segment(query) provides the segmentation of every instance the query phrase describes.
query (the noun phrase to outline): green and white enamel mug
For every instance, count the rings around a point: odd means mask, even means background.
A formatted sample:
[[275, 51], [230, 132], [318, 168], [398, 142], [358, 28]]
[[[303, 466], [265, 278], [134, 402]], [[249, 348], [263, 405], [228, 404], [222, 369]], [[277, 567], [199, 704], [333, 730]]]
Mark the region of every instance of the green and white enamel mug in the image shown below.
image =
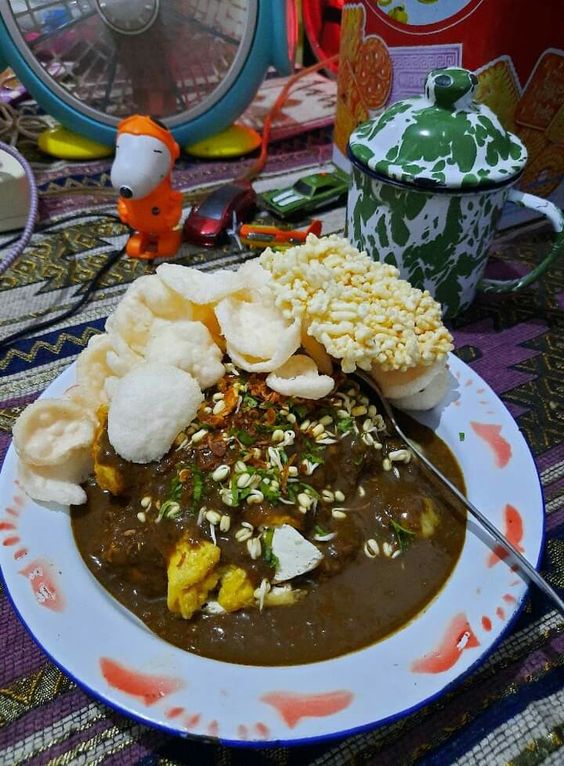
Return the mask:
[[[424, 96], [397, 102], [376, 119], [362, 124], [351, 134], [348, 152], [353, 168], [347, 207], [347, 236], [352, 243], [375, 259], [396, 265], [404, 278], [417, 287], [428, 290], [443, 306], [445, 316], [453, 316], [470, 306], [477, 290], [488, 292], [507, 292], [523, 288], [538, 279], [564, 250], [564, 215], [550, 201], [513, 189], [527, 162], [527, 151], [518, 137], [506, 131], [490, 108], [472, 101], [478, 78], [468, 70], [452, 67], [430, 71], [426, 79]], [[548, 218], [557, 234], [554, 246], [542, 262], [521, 278], [503, 281], [483, 279], [488, 252], [503, 206], [507, 201], [535, 210]]]

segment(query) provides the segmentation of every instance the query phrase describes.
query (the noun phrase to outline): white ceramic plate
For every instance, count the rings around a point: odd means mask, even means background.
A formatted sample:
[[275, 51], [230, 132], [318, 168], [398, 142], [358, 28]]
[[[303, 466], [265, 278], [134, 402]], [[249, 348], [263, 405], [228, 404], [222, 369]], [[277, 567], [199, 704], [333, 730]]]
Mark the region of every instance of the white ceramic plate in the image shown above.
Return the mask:
[[[519, 610], [527, 585], [505, 560], [500, 560], [470, 520], [461, 557], [445, 587], [425, 611], [400, 631], [370, 647], [333, 660], [308, 665], [276, 668], [232, 665], [192, 655], [162, 641], [108, 595], [89, 572], [75, 546], [67, 509], [42, 506], [27, 499], [16, 482], [16, 456], [10, 447], [0, 479], [0, 562], [7, 589], [19, 616], [40, 645], [60, 667], [89, 692], [127, 715], [178, 734], [218, 737], [227, 744], [278, 742], [297, 743], [355, 732], [407, 714], [442, 693], [488, 654]], [[535, 565], [539, 560], [543, 536], [544, 518], [542, 493], [532, 456], [513, 419], [489, 387], [466, 365], [451, 355], [451, 388], [441, 407], [421, 417], [452, 448], [463, 470], [470, 499], [496, 523]], [[74, 372], [71, 366], [44, 393], [56, 397], [73, 383]]]

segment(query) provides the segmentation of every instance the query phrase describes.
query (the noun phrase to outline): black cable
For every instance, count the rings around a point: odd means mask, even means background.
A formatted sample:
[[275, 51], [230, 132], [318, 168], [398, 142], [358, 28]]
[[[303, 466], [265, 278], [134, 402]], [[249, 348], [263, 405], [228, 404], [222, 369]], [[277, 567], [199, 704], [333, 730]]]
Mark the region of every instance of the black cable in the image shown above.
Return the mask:
[[[30, 325], [12, 334], [0, 339], [0, 352], [14, 342], [30, 333], [50, 327], [76, 313], [88, 300], [100, 279], [117, 261], [125, 251], [125, 247], [118, 252], [114, 252], [94, 275], [81, 298], [65, 312], [42, 322]], [[59, 225], [85, 218], [102, 218], [114, 220], [121, 223], [120, 219], [116, 214], [101, 212], [95, 213], [75, 213], [59, 219], [37, 224], [33, 233], [46, 231]], [[2, 247], [6, 247], [19, 239], [18, 235], [12, 240], [2, 244]]]
[[[106, 218], [114, 220], [121, 223], [120, 217], [115, 214], [103, 212], [97, 212], [93, 213], [74, 213], [59, 219], [36, 223], [33, 233], [42, 232], [59, 225], [75, 220], [86, 218]], [[9, 240], [0, 244], [2, 248], [7, 247], [19, 240], [21, 235], [21, 228], [16, 229], [11, 229], [1, 233], [0, 235], [8, 234], [15, 231], [19, 232], [16, 236]]]
[[[121, 223], [120, 219], [116, 214], [101, 212], [99, 213], [74, 213], [64, 218], [56, 220], [52, 220], [36, 224], [33, 234], [34, 233], [46, 231], [53, 227], [67, 223], [76, 220], [86, 218], [107, 218]], [[21, 234], [19, 234], [4, 242], [0, 243], [0, 247], [2, 250], [11, 246], [20, 240]], [[13, 229], [9, 231], [15, 231]]]
[[118, 261], [125, 251], [125, 246], [120, 250], [114, 252], [106, 261], [94, 275], [80, 299], [72, 306], [63, 313], [44, 321], [26, 327], [4, 338], [0, 339], [0, 351], [2, 351], [11, 345], [15, 341], [31, 333], [46, 329], [68, 318], [76, 313], [81, 307], [85, 305], [92, 294], [102, 276]]
[[1, 243], [1, 248], [6, 248], [10, 247], [21, 239], [21, 235], [19, 233], [18, 235], [12, 238], [5, 242]]
[[112, 213], [100, 212], [95, 212], [91, 213], [74, 213], [64, 218], [52, 220], [37, 224], [34, 231], [43, 231], [58, 225], [74, 220], [85, 218], [107, 218], [112, 219], [120, 223], [122, 223], [118, 215]]

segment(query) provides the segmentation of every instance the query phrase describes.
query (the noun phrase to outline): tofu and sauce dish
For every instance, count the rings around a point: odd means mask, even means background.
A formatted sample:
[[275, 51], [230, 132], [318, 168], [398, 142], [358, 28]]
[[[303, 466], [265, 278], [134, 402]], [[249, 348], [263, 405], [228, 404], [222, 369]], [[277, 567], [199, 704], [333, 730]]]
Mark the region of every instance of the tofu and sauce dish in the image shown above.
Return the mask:
[[[355, 368], [371, 371], [386, 395], [401, 409], [430, 409], [443, 395], [451, 340], [433, 298], [400, 280], [394, 267], [374, 263], [338, 237], [309, 237], [305, 245], [279, 253], [268, 251], [234, 271], [207, 273], [169, 263], [133, 283], [106, 325], [106, 332], [94, 338], [78, 359], [76, 384], [60, 399], [42, 399], [24, 410], [14, 429], [22, 485], [35, 500], [70, 504], [74, 538], [84, 562], [103, 587], [163, 639], [189, 652], [229, 662], [254, 665], [288, 665], [320, 661], [368, 646], [406, 624], [436, 596], [457, 563], [465, 538], [465, 514], [419, 466], [408, 446], [400, 442], [354, 376]], [[429, 429], [402, 414], [402, 422], [411, 437], [462, 491], [465, 479], [448, 447]]]

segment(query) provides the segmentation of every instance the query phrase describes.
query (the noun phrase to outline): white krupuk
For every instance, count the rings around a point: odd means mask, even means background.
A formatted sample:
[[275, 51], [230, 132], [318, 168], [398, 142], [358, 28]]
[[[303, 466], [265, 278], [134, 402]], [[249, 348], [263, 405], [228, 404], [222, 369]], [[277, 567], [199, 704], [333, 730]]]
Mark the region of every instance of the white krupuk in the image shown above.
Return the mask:
[[161, 458], [168, 450], [177, 434], [192, 421], [204, 397], [196, 380], [189, 374], [173, 366], [145, 362], [134, 369], [117, 383], [108, 414], [108, 431], [109, 441], [120, 456], [134, 463], [147, 463]]
[[422, 411], [430, 410], [438, 404], [444, 397], [449, 387], [450, 374], [448, 368], [444, 367], [424, 388], [409, 395], [395, 399], [390, 397], [390, 402], [396, 407], [401, 410]]
[[270, 372], [281, 366], [300, 347], [300, 324], [299, 320], [287, 321], [280, 310], [276, 308], [271, 294], [267, 292], [254, 296], [254, 300], [243, 300], [230, 297], [223, 300], [217, 305], [215, 312], [227, 345], [227, 351], [233, 362], [239, 367], [250, 372]]
[[289, 359], [281, 366], [267, 376], [266, 383], [273, 390], [284, 395], [316, 400], [328, 395], [334, 387], [334, 381], [332, 377], [325, 375], [319, 375], [315, 362], [308, 356], [297, 354]]
[[257, 259], [244, 264], [236, 271], [222, 269], [211, 272], [204, 272], [197, 269], [176, 264], [162, 264], [157, 269], [157, 277], [170, 289], [192, 303], [199, 305], [214, 304], [226, 297], [237, 293], [259, 289], [267, 283], [269, 275], [259, 264]]
[[156, 275], [148, 275], [139, 278], [132, 283], [121, 300], [116, 309], [106, 322], [105, 328], [108, 333], [120, 335], [132, 351], [138, 354], [143, 354], [152, 328], [156, 318], [178, 320], [192, 318], [192, 308], [190, 302], [177, 293], [167, 287]]
[[223, 354], [214, 341], [208, 329], [201, 322], [185, 321], [156, 320], [150, 333], [145, 353], [145, 361], [171, 365], [191, 374], [198, 382], [201, 388], [205, 389], [216, 384], [225, 373], [225, 369], [221, 361]]
[[80, 485], [88, 476], [92, 468], [92, 461], [90, 448], [75, 451], [71, 459], [60, 465], [40, 466], [32, 466], [20, 460], [18, 467], [18, 478], [23, 488], [29, 496], [38, 501], [45, 502], [53, 502], [71, 505], [78, 505], [86, 502], [86, 493]]
[[19, 456], [26, 463], [38, 466], [49, 466], [61, 464], [69, 459], [74, 451], [84, 448], [90, 448], [94, 437], [94, 424], [79, 405], [67, 399], [40, 399], [27, 407], [17, 420], [13, 429], [14, 443]]

